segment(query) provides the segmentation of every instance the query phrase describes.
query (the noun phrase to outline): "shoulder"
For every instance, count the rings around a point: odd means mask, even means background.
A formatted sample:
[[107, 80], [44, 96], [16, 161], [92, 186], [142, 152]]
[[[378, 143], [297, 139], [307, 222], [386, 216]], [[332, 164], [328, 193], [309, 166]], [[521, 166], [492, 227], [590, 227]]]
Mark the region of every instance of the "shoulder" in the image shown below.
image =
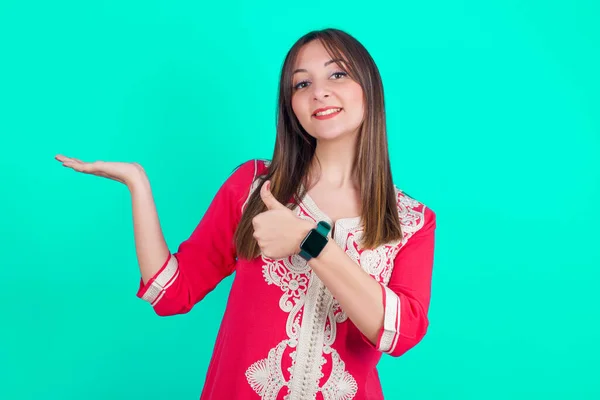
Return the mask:
[[246, 204], [250, 196], [260, 182], [260, 180], [256, 178], [266, 173], [270, 164], [270, 160], [260, 159], [257, 158], [244, 161], [243, 163], [235, 167], [230, 173], [223, 186], [226, 191], [230, 193], [233, 197], [237, 199], [237, 203], [242, 205], [242, 209]]
[[230, 173], [225, 183], [231, 188], [236, 189], [248, 189], [255, 181], [257, 177], [264, 174], [267, 170], [270, 163], [269, 160], [259, 159], [250, 159], [235, 167]]
[[267, 171], [270, 164], [270, 160], [265, 159], [261, 159], [255, 158], [246, 161], [234, 168], [229, 177], [230, 179], [233, 178], [234, 180], [247, 178], [250, 177], [254, 179], [258, 176], [263, 174]]
[[436, 225], [436, 213], [424, 203], [416, 199], [394, 185], [394, 188], [396, 195], [398, 214], [402, 228], [405, 237], [404, 241], [408, 240], [411, 236], [420, 231], [426, 231], [435, 229]]

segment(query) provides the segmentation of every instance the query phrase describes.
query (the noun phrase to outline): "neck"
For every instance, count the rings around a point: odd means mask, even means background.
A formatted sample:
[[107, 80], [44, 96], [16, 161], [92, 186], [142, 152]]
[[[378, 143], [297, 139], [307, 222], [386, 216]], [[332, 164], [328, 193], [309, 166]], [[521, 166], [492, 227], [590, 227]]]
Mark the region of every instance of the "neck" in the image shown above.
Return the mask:
[[325, 185], [330, 188], [335, 189], [354, 188], [358, 186], [354, 176], [354, 158], [356, 150], [356, 140], [357, 136], [354, 135], [350, 138], [347, 137], [336, 140], [318, 140], [315, 152], [315, 156], [311, 164], [309, 173], [310, 179], [310, 187], [314, 186], [318, 183], [319, 185]]

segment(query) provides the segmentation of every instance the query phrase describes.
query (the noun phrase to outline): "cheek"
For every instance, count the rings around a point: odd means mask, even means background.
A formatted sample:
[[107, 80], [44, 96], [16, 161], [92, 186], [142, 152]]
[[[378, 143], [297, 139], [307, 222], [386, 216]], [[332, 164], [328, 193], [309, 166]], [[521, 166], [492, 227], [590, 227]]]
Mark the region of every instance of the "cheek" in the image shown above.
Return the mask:
[[363, 108], [363, 93], [362, 89], [359, 84], [355, 84], [351, 86], [348, 89], [347, 95], [350, 100], [351, 98], [351, 103], [353, 107], [354, 108], [358, 110]]
[[305, 101], [303, 100], [301, 95], [297, 94], [295, 94], [292, 98], [291, 103], [292, 109], [297, 118], [301, 121], [306, 118], [306, 113], [308, 112], [306, 106]]
[[294, 113], [297, 117], [300, 115], [300, 110], [298, 98], [295, 94], [292, 98], [291, 103], [292, 109]]

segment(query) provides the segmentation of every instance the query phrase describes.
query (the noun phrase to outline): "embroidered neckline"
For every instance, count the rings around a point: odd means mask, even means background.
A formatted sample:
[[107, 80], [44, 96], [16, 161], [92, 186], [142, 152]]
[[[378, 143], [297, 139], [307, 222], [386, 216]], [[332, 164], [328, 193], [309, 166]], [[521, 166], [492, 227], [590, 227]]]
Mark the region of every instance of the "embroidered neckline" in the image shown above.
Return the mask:
[[[312, 197], [308, 193], [308, 191], [306, 191], [303, 198], [302, 197], [301, 202], [314, 219], [318, 220], [316, 221], [323, 220], [329, 223], [329, 224], [333, 224], [333, 220], [324, 212], [320, 209]], [[349, 230], [357, 228], [361, 225], [362, 220], [362, 216], [357, 216], [353, 217], [341, 218], [335, 222], [336, 227], [339, 225], [343, 226], [345, 230]], [[305, 190], [303, 184], [300, 185], [300, 190], [303, 191]]]

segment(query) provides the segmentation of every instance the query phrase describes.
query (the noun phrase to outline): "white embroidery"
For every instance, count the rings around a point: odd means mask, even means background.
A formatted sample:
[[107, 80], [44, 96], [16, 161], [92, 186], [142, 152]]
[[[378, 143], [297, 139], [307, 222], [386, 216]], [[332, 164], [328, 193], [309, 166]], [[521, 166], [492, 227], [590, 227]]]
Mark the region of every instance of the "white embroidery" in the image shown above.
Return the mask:
[[254, 391], [261, 396], [261, 399], [276, 399], [277, 395], [281, 389], [286, 383], [281, 372], [281, 362], [283, 354], [287, 346], [286, 341], [281, 341], [276, 348], [270, 350], [268, 357], [253, 364], [249, 367], [245, 374], [248, 381]]
[[400, 298], [387, 287], [385, 287], [386, 295], [386, 306], [384, 312], [384, 328], [380, 343], [380, 350], [387, 352], [395, 347], [395, 341], [397, 341], [397, 332], [399, 332], [400, 316], [401, 315]]
[[280, 308], [285, 312], [289, 313], [286, 325], [286, 331], [288, 335], [290, 346], [295, 347], [298, 341], [300, 328], [301, 313], [308, 286], [310, 269], [305, 260], [298, 256], [291, 257], [287, 259], [282, 259], [274, 260], [264, 256], [262, 256], [264, 262], [263, 269], [263, 275], [268, 284], [273, 284], [280, 287], [283, 292], [279, 302]]
[[176, 281], [179, 276], [178, 259], [173, 255], [171, 255], [167, 264], [161, 272], [152, 283], [142, 297], [142, 299], [148, 302], [154, 307], [162, 298], [166, 292], [167, 289]]
[[408, 239], [416, 232], [424, 226], [424, 220], [425, 206], [397, 190], [399, 214], [404, 235], [402, 240], [402, 244], [405, 244]]
[[[337, 332], [337, 324], [346, 322], [348, 318], [330, 292], [313, 272], [304, 259], [297, 255], [275, 260], [262, 255], [263, 264], [262, 272], [267, 284], [278, 286], [282, 292], [279, 302], [280, 309], [288, 314], [286, 325], [287, 337], [268, 353], [268, 357], [252, 364], [246, 372], [248, 382], [261, 399], [276, 399], [282, 388], [288, 387], [284, 400], [315, 399], [319, 391], [325, 400], [352, 400], [358, 392], [358, 383], [346, 369], [345, 363], [333, 347]], [[362, 235], [359, 217], [336, 220], [334, 239], [356, 263], [381, 283], [387, 286], [393, 269], [393, 260], [400, 249], [412, 235], [423, 226], [424, 207], [418, 202], [404, 195], [396, 188], [399, 215], [402, 224], [404, 236], [403, 240], [385, 244], [373, 249], [360, 249], [359, 243]], [[325, 220], [331, 223], [330, 219], [320, 211], [310, 196], [306, 195], [294, 211], [298, 217], [312, 221]], [[286, 382], [282, 372], [282, 357], [287, 347], [291, 347], [291, 366], [287, 369], [291, 377]], [[321, 387], [320, 382], [323, 377], [322, 367], [327, 361], [324, 355], [330, 355], [332, 364], [330, 375]], [[258, 187], [254, 183], [252, 191]]]
[[309, 288], [305, 299], [304, 310], [296, 354], [295, 364], [290, 382], [289, 400], [295, 400], [314, 399], [320, 388], [319, 382], [322, 377], [322, 365], [326, 362], [322, 355], [326, 349], [330, 349], [329, 344], [324, 343], [325, 335], [325, 327], [328, 315], [327, 311], [331, 305], [333, 298], [316, 274], [311, 272]]
[[354, 379], [345, 369], [345, 364], [336, 352], [332, 354], [333, 366], [332, 372], [328, 380], [323, 387], [321, 391], [323, 395], [324, 400], [349, 400], [355, 397], [358, 390], [358, 385]]
[[374, 249], [360, 249], [359, 245], [363, 232], [362, 230], [350, 231], [348, 233], [346, 243], [346, 253], [368, 273], [381, 283], [387, 286], [391, 277], [393, 269], [393, 261], [403, 245], [406, 243], [413, 234], [423, 227], [424, 223], [424, 214], [425, 208], [422, 204], [402, 193], [399, 189], [395, 188], [397, 197], [398, 213], [402, 227], [403, 237], [401, 241], [394, 241], [382, 245]]
[[[289, 387], [285, 400], [313, 399], [319, 391], [327, 390], [328, 398], [352, 398], [356, 395], [357, 385], [353, 377], [345, 371], [345, 365], [335, 349], [331, 348], [336, 336], [337, 324], [346, 320], [347, 318], [329, 291], [312, 271], [305, 260], [297, 255], [282, 259], [273, 260], [263, 255], [263, 276], [268, 284], [277, 285], [283, 291], [279, 303], [281, 310], [288, 313], [286, 328], [288, 339], [279, 343], [278, 348], [284, 344], [297, 349], [291, 353], [292, 365], [288, 370], [290, 374], [290, 380], [280, 385], [265, 386], [262, 382], [278, 381], [278, 377], [281, 372], [281, 363], [276, 369], [263, 367], [270, 364], [269, 358], [257, 361], [248, 369], [246, 376], [253, 389], [264, 399], [275, 398], [283, 386]], [[327, 384], [320, 387], [319, 382], [323, 377], [322, 366], [327, 362], [323, 354], [331, 354], [333, 362], [332, 371]], [[303, 203], [294, 209], [297, 216], [305, 219], [316, 220]], [[340, 228], [336, 233], [336, 238], [344, 238], [340, 244], [344, 244], [346, 233]], [[339, 393], [349, 397], [338, 397]]]
[[334, 301], [332, 308], [333, 315], [336, 322], [340, 323], [344, 322], [347, 318], [347, 316], [343, 310], [342, 310], [340, 305], [336, 298]]

